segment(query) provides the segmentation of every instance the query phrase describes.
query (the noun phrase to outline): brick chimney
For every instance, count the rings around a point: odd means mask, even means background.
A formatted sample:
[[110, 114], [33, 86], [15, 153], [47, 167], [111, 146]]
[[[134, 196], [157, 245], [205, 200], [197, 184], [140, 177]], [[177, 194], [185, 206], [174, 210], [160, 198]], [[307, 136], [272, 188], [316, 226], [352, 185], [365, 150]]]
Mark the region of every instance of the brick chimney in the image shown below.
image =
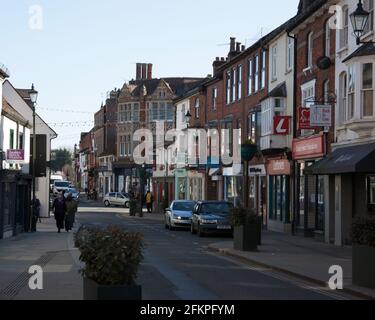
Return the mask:
[[218, 69], [224, 64], [226, 63], [225, 58], [221, 57], [223, 58], [216, 57], [215, 61], [213, 63], [213, 75], [216, 76], [217, 74]]
[[230, 50], [228, 56], [228, 60], [230, 60], [236, 56], [240, 51], [240, 46], [241, 44], [237, 42], [236, 44], [236, 39], [235, 37], [231, 37], [230, 40]]
[[136, 80], [141, 80], [152, 79], [152, 71], [153, 65], [149, 63], [150, 64], [142, 63], [137, 63], [136, 66]]

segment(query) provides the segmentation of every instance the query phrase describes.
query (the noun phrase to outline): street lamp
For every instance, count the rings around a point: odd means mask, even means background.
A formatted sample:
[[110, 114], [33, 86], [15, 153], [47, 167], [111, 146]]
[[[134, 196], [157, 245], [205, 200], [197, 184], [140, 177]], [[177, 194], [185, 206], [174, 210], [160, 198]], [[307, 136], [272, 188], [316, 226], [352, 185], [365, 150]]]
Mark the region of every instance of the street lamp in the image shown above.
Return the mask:
[[369, 41], [361, 41], [361, 38], [364, 33], [366, 27], [369, 22], [370, 13], [366, 11], [363, 7], [362, 0], [359, 0], [357, 7], [357, 8], [350, 16], [351, 23], [354, 31], [354, 35], [356, 36], [357, 40], [357, 45], [362, 44], [373, 43], [375, 42]]
[[30, 99], [32, 104], [33, 129], [33, 158], [32, 169], [33, 167], [32, 174], [32, 183], [33, 195], [32, 193], [33, 204], [32, 211], [30, 215], [30, 231], [36, 231], [33, 222], [34, 215], [36, 210], [36, 189], [35, 191], [36, 185], [36, 132], [36, 112], [35, 108], [37, 101], [38, 97], [38, 93], [35, 89], [33, 83], [31, 89], [29, 92]]

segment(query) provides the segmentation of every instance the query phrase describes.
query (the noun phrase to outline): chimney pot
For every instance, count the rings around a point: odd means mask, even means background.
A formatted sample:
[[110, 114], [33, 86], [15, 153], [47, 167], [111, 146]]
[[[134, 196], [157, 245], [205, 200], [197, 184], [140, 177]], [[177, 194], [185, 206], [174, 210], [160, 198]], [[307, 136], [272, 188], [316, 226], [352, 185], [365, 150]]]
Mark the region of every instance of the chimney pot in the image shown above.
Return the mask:
[[242, 43], [238, 42], [236, 44], [236, 52], [240, 52], [241, 48], [241, 44]]
[[245, 45], [243, 45], [242, 44], [241, 49], [242, 52], [245, 51]]
[[235, 47], [236, 39], [235, 37], [231, 37], [230, 40], [230, 52], [234, 52], [235, 51]]

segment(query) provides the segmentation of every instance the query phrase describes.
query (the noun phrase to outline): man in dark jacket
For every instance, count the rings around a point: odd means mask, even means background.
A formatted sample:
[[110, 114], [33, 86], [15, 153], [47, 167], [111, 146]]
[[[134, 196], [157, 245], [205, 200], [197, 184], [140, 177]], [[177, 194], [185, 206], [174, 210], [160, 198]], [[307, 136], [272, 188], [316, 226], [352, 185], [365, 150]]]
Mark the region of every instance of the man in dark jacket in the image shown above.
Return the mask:
[[58, 233], [61, 233], [61, 229], [64, 229], [64, 224], [66, 212], [66, 207], [65, 198], [63, 194], [64, 193], [60, 193], [58, 197], [59, 198], [56, 198], [53, 204], [52, 209], [54, 211], [55, 221], [56, 219], [56, 224], [58, 231]]

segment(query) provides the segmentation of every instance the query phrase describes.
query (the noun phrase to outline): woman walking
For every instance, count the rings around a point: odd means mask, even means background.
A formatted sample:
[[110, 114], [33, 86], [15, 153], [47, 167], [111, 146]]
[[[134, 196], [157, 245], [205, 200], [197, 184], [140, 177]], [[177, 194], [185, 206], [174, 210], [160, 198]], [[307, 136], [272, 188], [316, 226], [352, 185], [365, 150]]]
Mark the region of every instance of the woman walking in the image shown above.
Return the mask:
[[65, 228], [64, 227], [64, 223], [66, 211], [66, 205], [64, 195], [63, 193], [59, 193], [58, 198], [55, 199], [53, 203], [52, 210], [54, 211], [55, 221], [56, 219], [56, 224], [58, 231], [58, 233], [61, 233], [61, 229]]
[[66, 200], [66, 212], [65, 225], [65, 229], [68, 233], [71, 229], [72, 230], [75, 219], [75, 215], [78, 209], [78, 205], [76, 201], [73, 200], [72, 193], [69, 193]]

